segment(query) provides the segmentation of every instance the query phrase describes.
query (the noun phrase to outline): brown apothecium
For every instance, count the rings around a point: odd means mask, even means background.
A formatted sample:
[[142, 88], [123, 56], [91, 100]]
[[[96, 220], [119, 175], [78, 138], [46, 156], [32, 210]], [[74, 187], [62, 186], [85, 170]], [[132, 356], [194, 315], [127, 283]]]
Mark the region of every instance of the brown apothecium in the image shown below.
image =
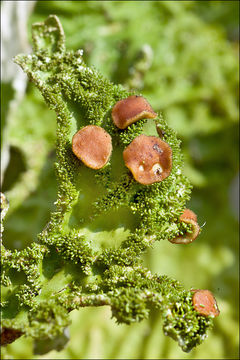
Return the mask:
[[197, 222], [197, 216], [194, 212], [189, 209], [185, 209], [183, 213], [179, 218], [180, 221], [191, 225], [191, 229], [193, 231], [190, 233], [186, 232], [185, 234], [181, 235], [169, 240], [171, 243], [178, 244], [188, 244], [192, 242], [196, 239], [200, 232], [200, 227]]
[[132, 173], [135, 180], [144, 185], [149, 185], [163, 180], [170, 175], [172, 167], [172, 152], [171, 148], [167, 143], [156, 137], [152, 136], [140, 135], [133, 140], [126, 148], [123, 153], [123, 156], [125, 164], [129, 169]]
[[141, 119], [146, 118], [155, 118], [157, 115], [153, 110], [151, 106], [145, 98], [141, 96], [136, 95], [132, 95], [125, 99], [118, 101], [115, 105], [112, 110], [112, 118], [115, 125], [120, 129], [124, 129], [133, 123]]
[[87, 166], [93, 169], [101, 169], [108, 162], [111, 155], [112, 149], [112, 145], [111, 136], [102, 128], [98, 126], [94, 125], [89, 125], [79, 130], [73, 137], [72, 140], [72, 149], [74, 154]]
[[215, 317], [219, 316], [220, 312], [218, 308], [217, 303], [211, 291], [207, 290], [203, 290], [195, 289], [197, 290], [192, 290], [194, 293], [192, 299], [194, 309], [201, 315], [206, 316], [210, 316]]

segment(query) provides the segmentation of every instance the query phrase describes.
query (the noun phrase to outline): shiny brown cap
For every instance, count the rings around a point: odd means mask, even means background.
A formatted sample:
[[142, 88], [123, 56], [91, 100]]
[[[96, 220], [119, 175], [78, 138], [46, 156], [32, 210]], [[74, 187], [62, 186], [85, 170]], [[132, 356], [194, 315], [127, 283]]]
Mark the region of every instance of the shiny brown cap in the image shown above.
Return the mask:
[[217, 303], [212, 293], [208, 290], [194, 290], [194, 293], [192, 299], [194, 309], [201, 315], [206, 316], [210, 316], [215, 317], [219, 316], [220, 312], [218, 308]]
[[137, 121], [144, 118], [155, 118], [157, 115], [152, 108], [146, 99], [142, 96], [132, 95], [125, 99], [118, 101], [115, 105], [112, 110], [112, 118], [115, 125], [120, 129], [124, 129], [128, 126]]
[[125, 164], [129, 169], [132, 173], [136, 181], [144, 185], [148, 185], [152, 184], [156, 182], [160, 182], [170, 175], [172, 167], [172, 152], [171, 148], [167, 143], [156, 137], [152, 136], [140, 135], [133, 140], [126, 148], [123, 152], [123, 156]]
[[176, 238], [169, 240], [171, 243], [178, 244], [188, 244], [192, 242], [196, 239], [199, 234], [200, 230], [200, 227], [197, 222], [197, 215], [192, 211], [188, 209], [185, 209], [183, 213], [180, 217], [179, 220], [187, 224], [190, 224], [191, 226], [192, 233], [190, 233], [186, 232], [184, 235], [178, 236]]
[[104, 129], [98, 126], [93, 125], [89, 125], [79, 130], [73, 137], [72, 140], [72, 149], [74, 154], [87, 166], [93, 169], [99, 169], [103, 167], [108, 161], [111, 155], [112, 150], [112, 146], [111, 137]]

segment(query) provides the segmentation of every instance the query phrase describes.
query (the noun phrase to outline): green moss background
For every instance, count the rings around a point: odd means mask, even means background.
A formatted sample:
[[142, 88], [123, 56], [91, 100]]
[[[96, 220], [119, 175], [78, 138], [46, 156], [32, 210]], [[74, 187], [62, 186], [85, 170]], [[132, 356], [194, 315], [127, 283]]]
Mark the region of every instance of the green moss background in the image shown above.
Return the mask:
[[[28, 22], [29, 37], [32, 22], [44, 20], [50, 13], [58, 15], [65, 31], [67, 48], [76, 50], [82, 47], [87, 64], [95, 67], [112, 81], [123, 84], [126, 88], [139, 90], [149, 101], [157, 112], [161, 110], [169, 125], [175, 129], [182, 141], [182, 147], [185, 157], [185, 173], [194, 185], [193, 195], [189, 207], [198, 214], [199, 224], [203, 226], [202, 233], [196, 242], [182, 247], [163, 241], [154, 245], [153, 249], [146, 254], [144, 262], [152, 271], [178, 279], [186, 287], [209, 289], [215, 294], [221, 313], [206, 341], [189, 354], [183, 353], [174, 341], [164, 336], [160, 317], [153, 313], [147, 321], [131, 325], [116, 325], [108, 308], [84, 309], [71, 313], [70, 340], [65, 349], [59, 352], [51, 351], [44, 355], [33, 355], [33, 345], [31, 339], [21, 338], [1, 351], [3, 359], [76, 359], [109, 358], [114, 359], [133, 358], [150, 359], [239, 359], [238, 348], [239, 320], [238, 307], [239, 301], [238, 278], [238, 219], [236, 199], [238, 164], [238, 50], [239, 46], [238, 27], [238, 1], [37, 1]], [[25, 95], [17, 109], [9, 115], [9, 101], [13, 96], [10, 84], [4, 83], [2, 87], [3, 98], [2, 127], [7, 128], [10, 150], [10, 158], [1, 189], [11, 201], [5, 224], [5, 245], [11, 249], [17, 248], [22, 249], [35, 239], [46, 223], [56, 197], [56, 185], [53, 166], [55, 158], [54, 144], [55, 140], [55, 114], [47, 109], [37, 90], [29, 83]]]

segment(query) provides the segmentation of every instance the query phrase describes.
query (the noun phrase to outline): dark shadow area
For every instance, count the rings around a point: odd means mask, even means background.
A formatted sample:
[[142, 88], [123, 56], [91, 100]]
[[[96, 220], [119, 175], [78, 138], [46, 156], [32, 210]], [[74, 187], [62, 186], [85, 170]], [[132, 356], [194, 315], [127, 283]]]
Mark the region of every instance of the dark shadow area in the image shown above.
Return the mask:
[[42, 264], [42, 273], [44, 277], [50, 280], [57, 272], [61, 270], [63, 265], [64, 261], [57, 253], [57, 251], [54, 246], [50, 247], [50, 253], [46, 256], [44, 258]]
[[24, 156], [20, 149], [14, 146], [10, 146], [10, 160], [7, 167], [5, 172], [4, 177], [2, 188], [3, 193], [11, 189], [18, 181], [22, 173], [26, 171], [26, 166]]
[[14, 319], [17, 315], [21, 309], [20, 306], [19, 302], [14, 292], [12, 293], [10, 293], [9, 296], [7, 296], [5, 300], [8, 301], [8, 305], [2, 309], [1, 315], [2, 319]]
[[55, 153], [51, 152], [47, 158], [44, 166], [39, 176], [38, 186], [35, 191], [32, 192], [21, 205], [21, 207], [17, 208], [11, 215], [7, 216], [4, 224], [3, 243], [5, 247], [11, 250], [18, 249], [18, 250], [23, 249], [30, 245], [32, 242], [37, 241], [37, 236], [44, 228], [49, 220], [50, 212], [54, 210], [54, 201], [56, 201], [57, 195], [57, 184], [54, 169]]
[[26, 283], [27, 283], [27, 279], [26, 275], [24, 271], [18, 271], [15, 269], [11, 268], [8, 273], [9, 276], [12, 282], [13, 286], [16, 285], [20, 285]]

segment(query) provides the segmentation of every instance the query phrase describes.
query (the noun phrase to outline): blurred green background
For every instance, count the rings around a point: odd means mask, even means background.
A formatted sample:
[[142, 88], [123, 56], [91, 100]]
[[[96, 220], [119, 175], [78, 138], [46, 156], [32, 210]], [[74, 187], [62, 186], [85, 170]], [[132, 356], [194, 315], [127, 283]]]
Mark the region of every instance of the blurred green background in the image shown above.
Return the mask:
[[[192, 198], [188, 206], [198, 214], [199, 225], [203, 226], [201, 236], [194, 243], [183, 247], [174, 245], [167, 241], [158, 243], [144, 256], [144, 263], [153, 272], [168, 275], [180, 281], [186, 287], [209, 289], [215, 294], [221, 313], [206, 341], [189, 354], [183, 353], [174, 341], [164, 336], [160, 317], [153, 313], [148, 321], [132, 325], [116, 325], [108, 308], [84, 309], [71, 313], [70, 340], [65, 349], [59, 352], [52, 351], [44, 355], [33, 355], [33, 345], [31, 339], [21, 338], [1, 351], [4, 359], [125, 359], [235, 359], [239, 358], [238, 348], [239, 328], [238, 215], [238, 160], [239, 128], [238, 97], [239, 81], [238, 72], [239, 40], [238, 27], [239, 1], [38, 1], [32, 2], [2, 1], [2, 15], [10, 21], [3, 29], [6, 33], [4, 55], [5, 63], [12, 63], [8, 55], [17, 55], [20, 44], [23, 53], [30, 42], [31, 23], [44, 20], [50, 14], [58, 15], [65, 30], [67, 49], [84, 49], [84, 58], [88, 65], [93, 66], [114, 82], [123, 84], [129, 89], [135, 89], [146, 97], [156, 111], [162, 111], [166, 120], [176, 131], [181, 140], [185, 161], [185, 172], [194, 186]], [[47, 222], [56, 197], [56, 183], [53, 166], [55, 159], [55, 114], [47, 108], [37, 90], [18, 73], [17, 66], [13, 64], [12, 71], [7, 69], [2, 78], [2, 190], [10, 200], [10, 208], [5, 221], [4, 245], [11, 249], [22, 249], [32, 242]], [[11, 39], [8, 29], [12, 30], [12, 48]], [[14, 41], [21, 39], [14, 48]], [[22, 38], [26, 31], [26, 39]]]

